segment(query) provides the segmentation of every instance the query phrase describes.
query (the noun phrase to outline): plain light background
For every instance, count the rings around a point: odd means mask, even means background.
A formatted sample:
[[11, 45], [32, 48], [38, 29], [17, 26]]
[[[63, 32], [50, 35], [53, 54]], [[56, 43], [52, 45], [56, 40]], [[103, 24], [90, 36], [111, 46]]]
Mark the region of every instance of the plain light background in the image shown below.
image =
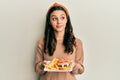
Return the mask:
[[61, 3], [62, 4], [66, 6], [69, 10], [72, 23], [75, 35], [82, 40], [84, 47], [85, 61], [84, 59], [85, 71], [82, 75], [76, 75], [77, 79], [78, 80], [120, 80], [120, 48], [120, 0], [0, 0], [0, 80], [38, 80], [38, 74], [34, 73], [35, 51], [37, 42], [39, 38], [43, 36], [44, 32], [45, 15], [49, 7], [50, 6], [55, 2]]

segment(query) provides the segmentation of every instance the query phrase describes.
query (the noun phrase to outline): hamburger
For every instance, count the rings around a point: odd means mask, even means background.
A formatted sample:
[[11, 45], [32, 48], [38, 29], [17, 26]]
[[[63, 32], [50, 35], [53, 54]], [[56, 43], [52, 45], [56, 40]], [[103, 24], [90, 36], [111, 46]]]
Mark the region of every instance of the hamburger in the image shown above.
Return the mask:
[[70, 70], [71, 68], [71, 62], [67, 60], [59, 60], [57, 64], [59, 68], [59, 70]]

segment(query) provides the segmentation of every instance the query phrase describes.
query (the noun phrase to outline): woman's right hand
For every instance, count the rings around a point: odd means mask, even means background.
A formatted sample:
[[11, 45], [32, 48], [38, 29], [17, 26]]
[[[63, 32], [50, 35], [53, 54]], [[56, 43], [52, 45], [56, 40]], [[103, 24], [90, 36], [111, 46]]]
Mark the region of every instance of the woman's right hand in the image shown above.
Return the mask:
[[40, 66], [40, 69], [44, 70], [45, 66], [46, 65], [48, 61], [44, 60], [39, 66]]

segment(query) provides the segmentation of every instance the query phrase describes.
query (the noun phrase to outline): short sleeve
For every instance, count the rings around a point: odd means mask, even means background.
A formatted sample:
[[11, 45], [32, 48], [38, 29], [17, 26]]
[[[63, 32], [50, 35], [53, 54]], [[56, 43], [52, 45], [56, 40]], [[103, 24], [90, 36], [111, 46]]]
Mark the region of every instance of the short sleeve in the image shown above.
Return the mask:
[[38, 45], [37, 43], [36, 56], [35, 69], [36, 72], [40, 74], [43, 74], [44, 72], [44, 70], [40, 67], [42, 67], [42, 63], [44, 58], [43, 57], [43, 40], [39, 40]]
[[76, 39], [76, 45], [75, 58], [75, 67], [74, 65], [72, 73], [75, 74], [82, 74], [84, 71], [84, 67], [83, 63], [84, 59], [84, 55], [82, 41], [80, 39]]

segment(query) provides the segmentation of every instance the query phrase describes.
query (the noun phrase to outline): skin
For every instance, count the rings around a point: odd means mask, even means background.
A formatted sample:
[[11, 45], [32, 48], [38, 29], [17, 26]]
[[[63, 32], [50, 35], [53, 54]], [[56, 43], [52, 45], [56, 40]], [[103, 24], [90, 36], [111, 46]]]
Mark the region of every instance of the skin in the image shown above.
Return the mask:
[[54, 30], [55, 34], [57, 40], [62, 39], [63, 39], [66, 25], [67, 22], [67, 18], [65, 12], [61, 10], [56, 10], [52, 12], [50, 16], [50, 23], [52, 26]]

